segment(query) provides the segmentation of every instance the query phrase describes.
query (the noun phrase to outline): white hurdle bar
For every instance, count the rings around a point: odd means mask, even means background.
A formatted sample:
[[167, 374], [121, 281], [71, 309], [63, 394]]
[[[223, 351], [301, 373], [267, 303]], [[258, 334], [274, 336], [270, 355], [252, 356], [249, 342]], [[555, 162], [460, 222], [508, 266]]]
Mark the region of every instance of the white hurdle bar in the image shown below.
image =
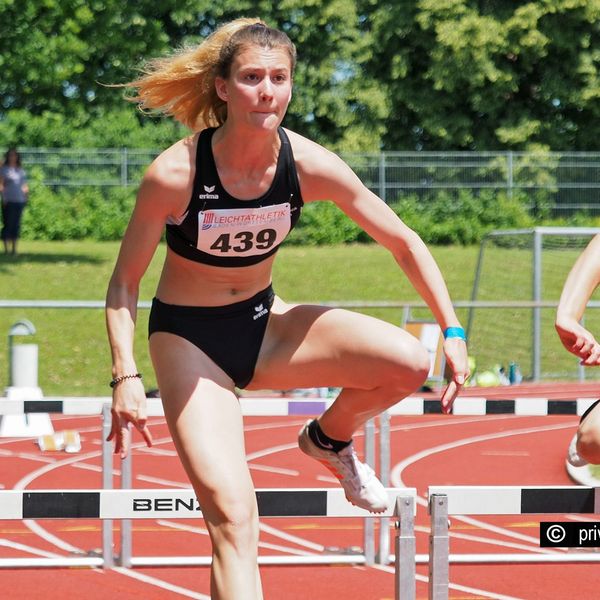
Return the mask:
[[[100, 489], [72, 490], [0, 490], [0, 520], [47, 519], [99, 519], [103, 520], [154, 519], [191, 519], [202, 518], [201, 508], [192, 490], [170, 489], [140, 489], [120, 490]], [[341, 488], [291, 488], [287, 489], [256, 489], [259, 517], [325, 517], [352, 517], [375, 518], [382, 516], [398, 518], [396, 537], [398, 549], [396, 553], [394, 582], [396, 599], [411, 600], [415, 598], [415, 557], [414, 518], [416, 510], [416, 490], [412, 488], [386, 488], [390, 507], [383, 513], [376, 515], [349, 504]], [[0, 559], [0, 566], [6, 567], [109, 566], [99, 557], [51, 558]], [[364, 564], [364, 556], [319, 555], [306, 557], [308, 564]], [[132, 566], [163, 566], [181, 564], [175, 556], [166, 561], [164, 557], [132, 559]], [[259, 564], [298, 564], [298, 557], [259, 557]], [[190, 557], [190, 565], [209, 565], [211, 561]]]
[[[468, 416], [500, 414], [513, 414], [518, 416], [569, 415], [581, 416], [585, 411], [598, 398], [556, 399], [526, 397], [506, 399], [490, 399], [483, 397], [459, 397], [454, 402], [452, 414]], [[44, 413], [80, 416], [101, 414], [103, 404], [111, 404], [111, 397], [47, 397], [39, 400], [9, 400], [0, 397], [0, 415], [19, 415], [37, 413]], [[243, 414], [247, 416], [275, 416], [294, 415], [299, 416], [319, 414], [332, 404], [334, 398], [288, 397], [240, 397], [240, 403]], [[409, 396], [388, 409], [388, 415], [412, 415], [441, 414], [441, 406], [439, 400], [413, 396]], [[148, 416], [163, 416], [162, 404], [159, 398], [147, 398]]]
[[[46, 397], [38, 400], [9, 400], [5, 398], [0, 398], [0, 415], [18, 415], [40, 413], [57, 414], [77, 416], [98, 415], [102, 414], [103, 406], [112, 404], [112, 397]], [[240, 397], [240, 404], [243, 416], [303, 416], [320, 414], [333, 403], [334, 399], [327, 399], [304, 397]], [[160, 398], [147, 398], [147, 416], [152, 417], [165, 416]]]
[[[102, 473], [103, 490], [113, 489], [113, 457], [111, 444], [105, 442], [110, 428], [110, 396], [94, 397], [49, 397], [33, 400], [9, 400], [0, 397], [0, 416], [42, 413], [79, 416], [103, 415]], [[243, 416], [306, 416], [319, 414], [331, 405], [335, 398], [295, 397], [240, 397], [240, 403]], [[163, 557], [131, 558], [131, 523], [129, 519], [122, 519], [120, 531], [120, 553], [118, 559], [121, 566], [137, 566], [142, 560], [145, 565], [173, 564], [183, 560], [183, 564], [210, 564], [210, 557]], [[70, 559], [30, 559], [38, 562], [37, 566], [70, 566], [73, 559], [80, 566], [98, 566], [111, 567], [116, 563], [113, 551], [113, 528], [112, 519], [106, 517], [102, 522], [102, 558], [89, 556]], [[365, 517], [364, 524], [364, 553], [353, 555], [348, 554], [311, 557], [313, 564], [342, 562], [371, 565], [376, 562], [373, 520]], [[389, 556], [389, 516], [376, 515], [381, 519], [380, 526], [378, 562], [386, 563], [394, 558]], [[372, 420], [365, 428], [365, 446], [368, 462], [374, 467], [375, 426]], [[131, 453], [120, 465], [122, 489], [132, 488]], [[382, 481], [387, 488], [389, 484], [389, 448], [380, 445], [381, 475]], [[147, 398], [147, 413], [149, 417], [163, 417], [164, 413], [160, 398]], [[300, 565], [302, 557], [270, 557], [260, 557], [264, 564], [274, 564], [269, 561]], [[5, 559], [0, 561], [0, 567], [8, 566], [7, 560], [12, 561], [11, 566], [22, 564], [22, 559]], [[386, 415], [382, 415], [381, 431], [385, 430], [384, 422]], [[385, 444], [384, 438], [380, 436], [380, 443]]]
[[429, 511], [431, 519], [431, 528], [429, 546], [429, 600], [447, 600], [449, 596], [449, 563], [541, 563], [596, 562], [600, 561], [600, 553], [584, 553], [555, 555], [515, 554], [489, 555], [476, 554], [451, 555], [449, 551], [449, 525], [448, 517], [452, 515], [471, 515], [558, 514], [572, 513], [577, 514], [600, 514], [600, 488], [576, 486], [429, 486]]

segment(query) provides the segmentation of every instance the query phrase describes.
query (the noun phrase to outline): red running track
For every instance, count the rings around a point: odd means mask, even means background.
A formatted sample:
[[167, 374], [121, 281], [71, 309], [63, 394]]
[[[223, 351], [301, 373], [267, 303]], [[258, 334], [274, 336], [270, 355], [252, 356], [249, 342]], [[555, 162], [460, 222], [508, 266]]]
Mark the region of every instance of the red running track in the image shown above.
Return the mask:
[[[571, 485], [564, 466], [565, 451], [578, 419], [574, 416], [515, 417], [511, 415], [459, 416], [426, 415], [392, 417], [392, 484], [414, 486], [424, 499], [428, 485]], [[12, 600], [83, 598], [92, 600], [109, 597], [126, 600], [143, 599], [209, 598], [209, 570], [204, 567], [128, 569], [15, 569], [2, 571], [2, 597]], [[597, 564], [509, 564], [501, 565], [452, 565], [450, 570], [451, 596], [454, 600], [479, 598], [564, 600], [599, 597], [600, 571]], [[5, 488], [54, 489], [101, 487], [99, 418], [53, 417], [55, 430], [77, 429], [82, 436], [83, 450], [76, 456], [59, 453], [41, 453], [31, 439], [0, 439], [0, 485]], [[393, 567], [313, 566], [266, 566], [261, 569], [266, 600], [330, 599], [334, 594], [347, 600], [391, 600], [394, 596]], [[246, 417], [246, 447], [256, 487], [320, 487], [337, 485], [321, 465], [304, 456], [295, 446], [296, 433], [304, 419], [295, 417]], [[30, 522], [0, 521], [0, 557], [61, 556], [98, 551], [101, 545], [100, 521], [63, 520]], [[363, 547], [363, 519], [303, 519], [264, 519], [261, 524], [261, 553], [268, 555], [318, 554], [340, 548], [350, 550]], [[580, 519], [572, 514], [559, 519], [514, 515], [451, 518], [451, 552], [482, 553], [539, 552], [539, 520]], [[202, 520], [133, 521], [133, 555], [208, 555], [209, 544]], [[139, 445], [134, 451], [134, 487], [187, 487], [186, 479], [177, 459], [163, 419], [152, 418], [151, 426], [156, 443], [151, 451]], [[417, 518], [417, 553], [427, 553], [428, 518], [424, 506], [419, 506]], [[426, 566], [418, 566], [417, 597], [427, 599]], [[362, 437], [357, 437], [357, 450], [362, 451]], [[573, 397], [592, 396], [577, 390]], [[585, 521], [599, 520], [586, 514]]]

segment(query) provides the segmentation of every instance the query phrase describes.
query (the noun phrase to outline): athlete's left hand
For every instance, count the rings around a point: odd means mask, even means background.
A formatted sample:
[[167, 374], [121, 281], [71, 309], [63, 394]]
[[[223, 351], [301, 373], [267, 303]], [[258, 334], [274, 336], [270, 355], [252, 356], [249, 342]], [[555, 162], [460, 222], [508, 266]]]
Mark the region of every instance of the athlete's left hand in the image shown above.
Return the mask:
[[455, 399], [466, 382], [470, 374], [466, 342], [459, 338], [449, 338], [444, 341], [443, 348], [447, 364], [452, 372], [452, 377], [442, 395], [441, 400], [442, 411], [445, 415], [450, 413]]

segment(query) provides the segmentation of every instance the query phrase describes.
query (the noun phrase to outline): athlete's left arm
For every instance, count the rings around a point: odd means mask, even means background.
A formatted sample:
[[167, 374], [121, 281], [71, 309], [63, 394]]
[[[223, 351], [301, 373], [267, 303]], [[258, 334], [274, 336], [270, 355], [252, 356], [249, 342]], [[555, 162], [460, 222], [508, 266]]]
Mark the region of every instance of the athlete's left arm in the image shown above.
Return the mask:
[[[348, 216], [376, 241], [390, 251], [415, 288], [430, 308], [443, 331], [449, 327], [460, 327], [460, 323], [455, 313], [445, 281], [437, 264], [421, 237], [403, 222], [388, 205], [366, 187], [347, 164], [337, 156], [315, 144], [310, 153], [300, 153], [303, 158], [300, 162], [299, 169], [303, 197], [306, 202], [321, 200], [331, 200]], [[466, 344], [459, 338], [448, 338], [444, 343], [444, 351], [449, 365], [453, 372], [453, 378], [442, 398], [442, 407], [447, 413], [469, 374]]]

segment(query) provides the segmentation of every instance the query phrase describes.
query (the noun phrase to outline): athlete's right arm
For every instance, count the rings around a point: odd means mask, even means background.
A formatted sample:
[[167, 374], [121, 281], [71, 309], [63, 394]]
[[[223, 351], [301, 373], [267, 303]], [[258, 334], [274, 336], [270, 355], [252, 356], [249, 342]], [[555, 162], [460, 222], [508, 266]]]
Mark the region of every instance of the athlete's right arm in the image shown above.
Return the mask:
[[569, 274], [563, 287], [556, 316], [555, 327], [562, 342], [566, 349], [582, 359], [580, 363], [586, 366], [600, 365], [600, 345], [595, 339], [592, 333], [578, 323], [583, 315], [587, 303], [600, 282], [600, 234], [597, 234], [592, 240], [576, 261]]
[[[112, 358], [112, 377], [117, 378], [138, 373], [133, 351], [134, 334], [140, 281], [148, 266], [160, 241], [167, 217], [178, 213], [187, 202], [189, 185], [189, 162], [170, 158], [167, 150], [166, 156], [161, 155], [149, 168], [142, 181], [132, 215], [122, 241], [115, 267], [108, 286], [106, 301], [106, 323]], [[125, 458], [129, 444], [129, 423], [133, 424], [142, 434], [147, 444], [151, 446], [151, 437], [146, 424], [146, 402], [144, 388], [140, 378], [133, 377], [121, 380], [113, 388], [112, 425], [109, 440], [115, 439], [115, 452]]]

